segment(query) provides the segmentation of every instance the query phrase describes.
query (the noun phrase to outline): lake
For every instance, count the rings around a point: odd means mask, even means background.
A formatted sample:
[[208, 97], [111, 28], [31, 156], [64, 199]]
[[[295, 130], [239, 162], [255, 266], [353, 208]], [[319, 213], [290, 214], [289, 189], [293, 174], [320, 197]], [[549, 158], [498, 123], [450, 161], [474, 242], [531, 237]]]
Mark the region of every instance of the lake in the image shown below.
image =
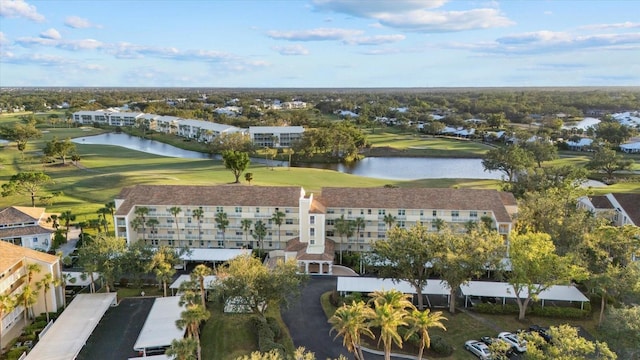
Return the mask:
[[[501, 172], [484, 172], [481, 159], [459, 158], [423, 158], [401, 157], [370, 157], [351, 164], [300, 164], [299, 167], [320, 168], [372, 178], [395, 180], [435, 179], [444, 178], [493, 179], [501, 179]], [[185, 158], [208, 159], [212, 157], [208, 154], [180, 149], [164, 143], [125, 134], [109, 133], [72, 139], [75, 144], [111, 145], [124, 147], [130, 149], [163, 156]], [[286, 162], [268, 162], [273, 166], [286, 166]], [[252, 158], [253, 163], [265, 163], [265, 159]]]

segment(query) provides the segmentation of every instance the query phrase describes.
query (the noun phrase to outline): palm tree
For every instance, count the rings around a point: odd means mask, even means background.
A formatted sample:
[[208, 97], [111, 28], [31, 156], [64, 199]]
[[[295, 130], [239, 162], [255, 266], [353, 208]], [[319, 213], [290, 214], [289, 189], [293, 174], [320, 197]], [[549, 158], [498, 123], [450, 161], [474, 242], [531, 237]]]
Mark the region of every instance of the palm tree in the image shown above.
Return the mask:
[[407, 318], [409, 325], [409, 330], [405, 336], [405, 340], [412, 336], [414, 334], [418, 334], [420, 337], [420, 347], [418, 356], [418, 360], [422, 360], [423, 351], [425, 347], [430, 349], [430, 338], [428, 330], [429, 328], [434, 327], [440, 328], [446, 331], [446, 327], [442, 324], [442, 320], [447, 320], [447, 319], [440, 310], [431, 314], [430, 309], [423, 310], [425, 311], [412, 310], [408, 318]]
[[335, 226], [334, 224], [335, 231], [340, 237], [340, 247], [339, 245], [340, 251], [340, 264], [342, 264], [343, 245], [344, 241], [344, 237], [348, 232], [348, 220], [344, 218], [344, 213], [340, 218], [335, 220]]
[[105, 204], [105, 209], [107, 209], [112, 218], [114, 217], [116, 208], [115, 203], [115, 201], [111, 201]]
[[147, 216], [149, 212], [149, 208], [144, 206], [140, 206], [135, 208], [134, 213], [136, 216], [135, 220], [136, 219], [140, 219], [138, 221], [139, 225], [142, 229], [142, 239], [145, 240], [146, 232], [146, 216]]
[[360, 231], [361, 227], [364, 231], [365, 223], [366, 225], [364, 218], [360, 217], [357, 217], [353, 222], [353, 227], [355, 227], [356, 231], [356, 241], [358, 242], [360, 238], [359, 235], [360, 235]]
[[200, 244], [201, 240], [201, 219], [203, 218], [204, 212], [201, 206], [198, 208], [193, 210], [192, 212], [192, 216], [196, 219], [198, 228], [198, 241]]
[[384, 222], [387, 226], [387, 230], [389, 230], [395, 222], [396, 221], [396, 217], [389, 213], [390, 214], [386, 214], [383, 219]]
[[110, 210], [105, 207], [103, 208], [101, 208], [96, 211], [98, 215], [101, 225], [103, 225], [105, 229], [105, 233], [108, 233], [108, 223], [109, 223], [106, 216], [111, 213]]
[[49, 216], [46, 221], [48, 223], [52, 223], [52, 226], [56, 231], [59, 227], [59, 221], [58, 216], [57, 214], [53, 214]]
[[196, 360], [197, 358], [196, 351], [197, 353], [198, 343], [195, 339], [191, 338], [184, 338], [179, 340], [178, 339], [174, 339], [171, 344], [170, 348], [168, 348], [165, 354], [169, 356], [170, 358], [178, 360]]
[[273, 215], [271, 219], [278, 227], [278, 249], [280, 248], [281, 234], [281, 225], [283, 224], [286, 214], [280, 211], [276, 211]]
[[79, 238], [82, 239], [84, 236], [84, 229], [88, 227], [89, 225], [90, 224], [86, 221], [81, 221], [77, 223], [76, 222], [75, 227], [80, 230]]
[[245, 241], [248, 245], [249, 239], [248, 241], [249, 230], [251, 229], [252, 221], [253, 220], [247, 219], [242, 219], [241, 222], [241, 226], [245, 235]]
[[382, 341], [385, 354], [385, 360], [390, 360], [391, 349], [393, 342], [402, 349], [402, 337], [399, 335], [398, 328], [404, 326], [408, 325], [406, 319], [409, 313], [407, 309], [415, 310], [415, 308], [409, 299], [411, 295], [406, 295], [396, 290], [388, 291], [376, 291], [368, 295], [372, 298], [369, 302], [375, 304], [375, 316], [372, 321], [372, 326], [380, 327], [380, 337], [379, 342]]
[[336, 310], [334, 314], [329, 320], [332, 325], [330, 332], [336, 331], [336, 337], [343, 336], [343, 344], [349, 352], [353, 352], [356, 360], [365, 360], [360, 346], [361, 342], [361, 335], [365, 335], [374, 340], [375, 337], [369, 326], [371, 320], [374, 316], [374, 311], [362, 301], [357, 302], [353, 301], [351, 305], [344, 305]]
[[200, 332], [200, 324], [210, 318], [210, 313], [201, 305], [197, 304], [186, 307], [188, 308], [181, 313], [181, 318], [176, 321], [176, 325], [181, 329], [187, 328], [187, 337], [195, 339], [197, 343], [197, 359], [201, 360], [201, 350], [199, 334]]
[[182, 210], [180, 207], [174, 206], [170, 208], [169, 209], [170, 214], [174, 216], [176, 227], [177, 233], [177, 237], [178, 243], [180, 240], [180, 233], [178, 221], [178, 215]]
[[68, 273], [63, 273], [61, 277], [56, 281], [62, 288], [63, 298], [63, 308], [66, 309], [66, 290], [67, 284], [71, 283], [72, 284], [76, 282], [76, 278], [72, 275]]
[[254, 232], [253, 237], [257, 240], [259, 249], [263, 250], [263, 245], [262, 243], [267, 231], [266, 226], [262, 220], [258, 220], [254, 225]]
[[71, 222], [76, 220], [76, 216], [69, 210], [67, 210], [62, 212], [58, 218], [63, 221], [64, 221], [65, 231], [65, 238], [67, 242], [68, 240], [68, 234]]
[[225, 238], [225, 233], [226, 229], [229, 225], [229, 221], [226, 213], [224, 212], [217, 212], [214, 219], [217, 225], [217, 227], [222, 233], [222, 237], [223, 247], [226, 247]]
[[42, 289], [43, 290], [45, 310], [47, 322], [47, 324], [50, 320], [49, 314], [48, 307], [47, 295], [54, 281], [53, 277], [51, 273], [46, 273], [43, 278], [38, 282], [36, 284], [38, 290]]
[[24, 307], [24, 321], [26, 325], [29, 317], [33, 317], [33, 311], [32, 307], [37, 303], [38, 291], [33, 289], [30, 285], [26, 285], [23, 290], [18, 296], [18, 300], [20, 304]]
[[[154, 233], [155, 235], [156, 226], [160, 225], [158, 220], [154, 218], [151, 218], [147, 220], [146, 225], [150, 227], [153, 235]], [[146, 244], [146, 239], [145, 242]]]
[[173, 248], [166, 246], [160, 246], [153, 255], [151, 260], [147, 266], [147, 271], [153, 271], [158, 281], [163, 287], [164, 298], [167, 296], [167, 282], [171, 281], [176, 271], [174, 266], [177, 261], [177, 254]]
[[443, 230], [446, 224], [444, 220], [439, 218], [435, 218], [432, 222], [433, 226], [435, 227], [437, 232], [439, 232]]
[[197, 279], [199, 283], [200, 294], [202, 307], [206, 307], [205, 298], [205, 290], [206, 292], [204, 281], [205, 276], [209, 276], [213, 273], [212, 269], [203, 264], [198, 264], [191, 273], [191, 277]]
[[[6, 294], [0, 294], [0, 323], [5, 314], [12, 312], [15, 308], [17, 304], [17, 299], [13, 296]], [[2, 342], [2, 337], [4, 326], [0, 326], [0, 345]]]

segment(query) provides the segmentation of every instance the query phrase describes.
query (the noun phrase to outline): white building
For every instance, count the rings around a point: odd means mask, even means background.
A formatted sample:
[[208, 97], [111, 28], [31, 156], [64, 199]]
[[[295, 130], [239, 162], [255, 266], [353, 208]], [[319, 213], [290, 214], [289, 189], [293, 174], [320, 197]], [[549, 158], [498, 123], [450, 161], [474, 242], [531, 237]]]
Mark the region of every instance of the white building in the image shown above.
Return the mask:
[[48, 251], [53, 241], [53, 235], [55, 231], [52, 227], [53, 224], [48, 224], [46, 221], [48, 217], [44, 208], [34, 207], [25, 207], [13, 206], [0, 210], [0, 241], [4, 241], [27, 248]]
[[290, 147], [294, 141], [301, 139], [304, 129], [302, 126], [282, 126], [278, 127], [274, 126], [273, 127], [263, 126], [253, 126], [249, 128], [249, 133], [252, 141], [256, 146], [278, 148]]

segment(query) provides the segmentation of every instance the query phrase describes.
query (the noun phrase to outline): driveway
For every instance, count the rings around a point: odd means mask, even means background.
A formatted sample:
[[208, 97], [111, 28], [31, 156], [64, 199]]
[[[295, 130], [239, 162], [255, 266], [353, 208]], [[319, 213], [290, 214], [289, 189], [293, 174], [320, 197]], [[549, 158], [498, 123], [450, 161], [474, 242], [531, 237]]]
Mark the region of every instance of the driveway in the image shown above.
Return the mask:
[[335, 290], [337, 282], [336, 278], [331, 276], [312, 276], [310, 280], [302, 290], [300, 297], [293, 302], [289, 308], [283, 311], [282, 316], [284, 321], [287, 325], [295, 346], [298, 347], [302, 346], [315, 354], [316, 359], [335, 359], [344, 354], [348, 359], [353, 357], [342, 345], [342, 337], [339, 337], [334, 340], [335, 332], [330, 335], [328, 334], [332, 326], [328, 323], [320, 302], [320, 296], [327, 291]]

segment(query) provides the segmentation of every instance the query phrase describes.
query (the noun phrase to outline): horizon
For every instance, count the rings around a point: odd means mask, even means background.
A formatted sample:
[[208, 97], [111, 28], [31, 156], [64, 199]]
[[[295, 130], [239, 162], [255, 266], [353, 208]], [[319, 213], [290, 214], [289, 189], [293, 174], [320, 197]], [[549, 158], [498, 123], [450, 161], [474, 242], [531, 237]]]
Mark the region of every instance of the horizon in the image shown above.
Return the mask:
[[134, 0], [126, 3], [106, 0], [75, 2], [60, 0], [0, 0], [0, 88], [163, 88], [250, 89], [367, 89], [536, 88], [634, 87], [640, 84], [640, 23], [634, 15], [640, 13], [640, 2], [623, 0], [601, 1], [570, 0], [546, 1], [379, 0], [203, 1], [194, 0], [153, 2]]

